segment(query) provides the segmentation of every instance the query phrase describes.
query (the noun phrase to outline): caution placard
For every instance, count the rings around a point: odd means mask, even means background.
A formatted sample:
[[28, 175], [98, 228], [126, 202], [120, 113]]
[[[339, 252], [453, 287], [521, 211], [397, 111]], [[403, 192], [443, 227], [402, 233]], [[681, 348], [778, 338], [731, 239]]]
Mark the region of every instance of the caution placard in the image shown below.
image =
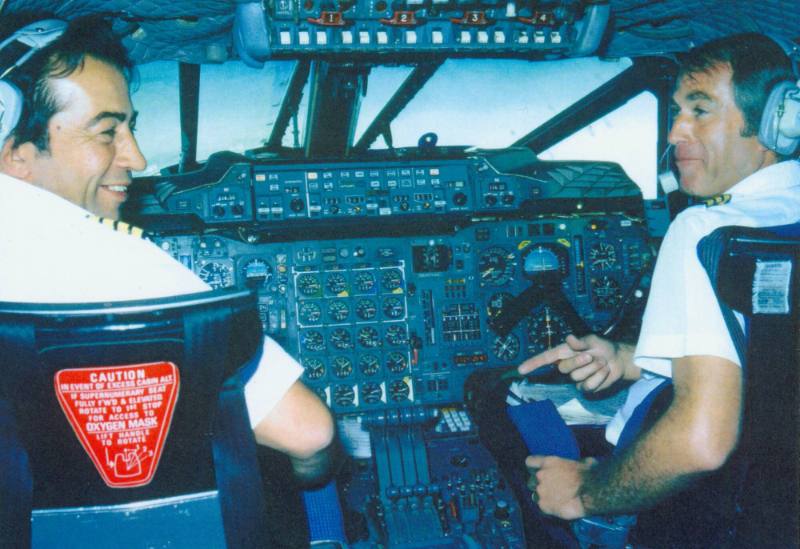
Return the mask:
[[114, 488], [130, 488], [148, 484], [155, 473], [169, 429], [179, 390], [179, 371], [175, 364], [168, 362], [59, 370], [54, 379], [57, 398], [72, 428], [106, 484]]

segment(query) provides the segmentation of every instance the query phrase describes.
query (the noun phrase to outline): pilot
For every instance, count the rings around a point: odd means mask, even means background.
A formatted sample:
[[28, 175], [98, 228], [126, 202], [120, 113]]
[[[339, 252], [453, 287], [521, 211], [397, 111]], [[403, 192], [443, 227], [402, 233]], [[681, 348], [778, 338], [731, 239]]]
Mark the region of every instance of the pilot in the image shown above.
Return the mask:
[[[0, 301], [33, 302], [101, 302], [162, 297], [210, 290], [209, 286], [151, 242], [135, 236], [136, 231], [116, 220], [127, 197], [133, 171], [144, 170], [146, 163], [134, 135], [137, 113], [133, 109], [128, 91], [133, 67], [125, 49], [108, 24], [99, 19], [85, 18], [71, 21], [62, 35], [3, 76], [2, 86], [12, 82], [21, 92], [22, 114], [13, 130], [6, 127], [0, 162]], [[272, 340], [265, 336], [257, 368], [244, 387], [249, 417], [257, 442], [289, 455], [298, 479], [311, 483], [323, 479], [329, 468], [329, 448], [334, 435], [333, 420], [325, 404], [298, 379], [303, 368]], [[17, 64], [28, 48], [19, 46], [0, 49], [2, 70]], [[10, 114], [6, 103], [3, 116]]]
[[570, 334], [563, 343], [523, 362], [517, 370], [524, 375], [553, 362], [585, 392], [599, 392], [623, 380], [634, 381], [624, 405], [607, 427], [606, 439], [614, 445], [633, 410], [655, 387], [670, 377], [675, 391], [670, 405], [649, 430], [641, 433], [625, 451], [598, 462], [590, 458], [577, 461], [535, 454], [526, 458], [532, 499], [544, 513], [571, 520], [590, 515], [634, 512], [647, 508], [684, 488], [688, 480], [722, 467], [737, 445], [742, 407], [742, 379], [739, 360], [710, 283], [695, 251], [700, 239], [722, 225], [771, 226], [800, 222], [800, 163], [777, 154], [758, 138], [761, 115], [771, 88], [780, 81], [795, 80], [789, 58], [775, 42], [761, 35], [749, 33], [722, 38], [693, 49], [682, 58], [673, 99], [674, 119], [669, 135], [684, 194], [713, 199], [687, 208], [671, 224], [660, 249], [639, 338], [635, 347], [591, 335], [579, 338]]

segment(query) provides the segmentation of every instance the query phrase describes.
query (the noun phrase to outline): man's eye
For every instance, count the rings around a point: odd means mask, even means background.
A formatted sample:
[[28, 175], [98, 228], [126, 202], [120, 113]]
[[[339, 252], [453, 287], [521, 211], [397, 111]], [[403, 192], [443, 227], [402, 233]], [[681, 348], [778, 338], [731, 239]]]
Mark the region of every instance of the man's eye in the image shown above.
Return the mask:
[[102, 132], [101, 131], [102, 135], [108, 136], [109, 138], [114, 139], [116, 135], [116, 128], [111, 128], [109, 129]]
[[709, 112], [704, 109], [698, 107], [694, 107], [696, 108], [693, 108], [693, 114], [697, 117], [699, 117]]

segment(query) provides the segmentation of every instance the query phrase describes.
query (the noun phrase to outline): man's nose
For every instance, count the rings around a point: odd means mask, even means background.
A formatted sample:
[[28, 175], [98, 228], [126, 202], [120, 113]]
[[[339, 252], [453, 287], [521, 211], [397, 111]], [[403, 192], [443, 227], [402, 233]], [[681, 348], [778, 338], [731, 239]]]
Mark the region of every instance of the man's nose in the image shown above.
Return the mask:
[[691, 124], [687, 116], [678, 114], [674, 119], [668, 135], [668, 142], [673, 146], [683, 142], [690, 141], [692, 133]]
[[142, 153], [134, 134], [129, 132], [124, 141], [118, 146], [117, 153], [117, 160], [119, 165], [130, 171], [140, 171], [144, 170], [147, 164], [146, 160]]

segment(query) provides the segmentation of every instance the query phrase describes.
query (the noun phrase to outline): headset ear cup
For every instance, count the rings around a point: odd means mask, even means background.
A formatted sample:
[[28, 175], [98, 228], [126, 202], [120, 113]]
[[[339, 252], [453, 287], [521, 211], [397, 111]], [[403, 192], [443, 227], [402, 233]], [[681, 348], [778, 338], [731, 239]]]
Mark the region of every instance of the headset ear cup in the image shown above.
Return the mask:
[[19, 120], [21, 114], [23, 103], [23, 98], [21, 92], [16, 86], [9, 82], [4, 80], [0, 80], [0, 147], [4, 143], [15, 127]]
[[758, 137], [761, 144], [780, 155], [787, 156], [792, 155], [800, 142], [800, 91], [795, 83], [791, 81], [785, 81], [776, 85], [771, 91], [762, 114]]

